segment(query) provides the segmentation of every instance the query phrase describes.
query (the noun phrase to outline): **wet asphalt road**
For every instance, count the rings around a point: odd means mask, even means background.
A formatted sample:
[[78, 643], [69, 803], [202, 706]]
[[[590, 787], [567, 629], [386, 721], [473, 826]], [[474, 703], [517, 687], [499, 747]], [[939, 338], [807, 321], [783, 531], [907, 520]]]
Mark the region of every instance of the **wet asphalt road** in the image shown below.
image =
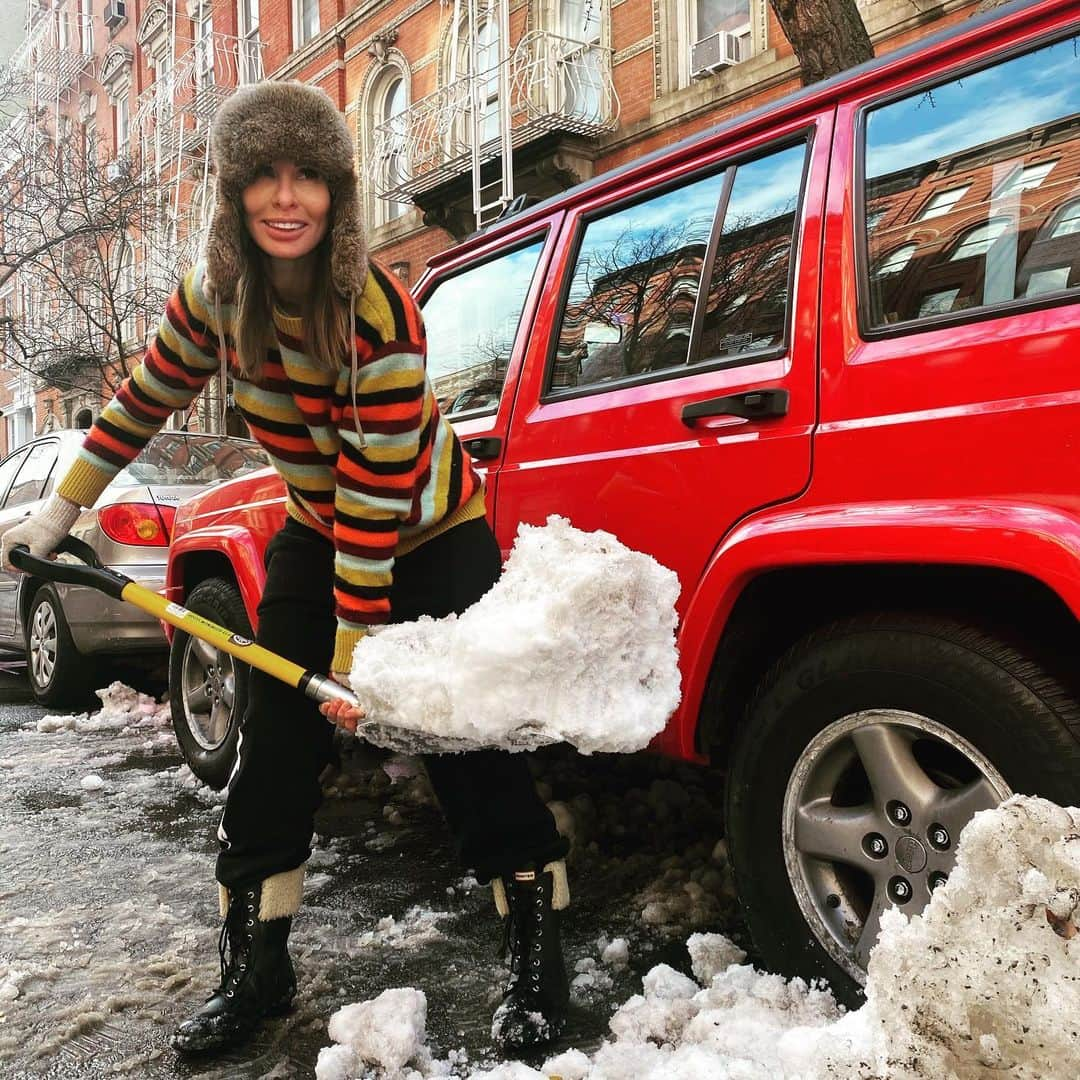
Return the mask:
[[[117, 1076], [236, 1078], [311, 1077], [332, 1011], [395, 986], [417, 986], [428, 995], [428, 1045], [437, 1058], [464, 1047], [470, 1069], [496, 1063], [489, 1041], [490, 1013], [499, 996], [504, 971], [497, 955], [502, 933], [487, 888], [475, 886], [455, 863], [440, 814], [423, 799], [423, 779], [390, 784], [383, 754], [352, 742], [316, 823], [317, 845], [291, 946], [301, 985], [296, 1010], [226, 1057], [194, 1062], [179, 1059], [167, 1046], [168, 1031], [202, 1002], [216, 984], [218, 920], [212, 866], [218, 810], [211, 792], [185, 787], [170, 733], [40, 733], [34, 727], [46, 711], [32, 704], [22, 679], [0, 674], [0, 1075], [7, 1080]], [[684, 940], [692, 929], [715, 929], [739, 937], [725, 876], [708, 857], [721, 833], [714, 775], [647, 756], [584, 759], [558, 748], [536, 756], [536, 768], [545, 796], [563, 800], [577, 836], [571, 862], [573, 904], [563, 930], [569, 968], [599, 958], [598, 935], [628, 938], [631, 961], [626, 969], [603, 967], [599, 986], [577, 989], [568, 1030], [555, 1049], [596, 1047], [616, 1006], [640, 988], [640, 975], [662, 960], [688, 971]], [[3, 994], [3, 967], [22, 974], [17, 997]], [[103, 778], [102, 790], [86, 790], [81, 783], [90, 772]], [[640, 913], [651, 898], [654, 916], [646, 923]], [[677, 897], [665, 918], [665, 896]], [[706, 889], [686, 884], [692, 874]]]

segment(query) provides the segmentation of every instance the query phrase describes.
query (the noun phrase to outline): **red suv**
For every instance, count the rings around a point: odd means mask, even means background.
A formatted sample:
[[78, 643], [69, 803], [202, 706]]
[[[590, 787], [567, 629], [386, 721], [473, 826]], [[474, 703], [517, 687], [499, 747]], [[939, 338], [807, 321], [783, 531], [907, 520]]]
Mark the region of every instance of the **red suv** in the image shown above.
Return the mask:
[[[521, 524], [561, 513], [582, 529], [604, 528], [678, 572], [683, 701], [655, 749], [726, 767], [729, 842], [748, 921], [764, 963], [785, 972], [827, 977], [843, 994], [856, 991], [886, 905], [916, 913], [951, 869], [960, 832], [973, 813], [1019, 791], [1080, 803], [1080, 64], [1077, 5], [1047, 0], [980, 19], [754, 111], [512, 216], [435, 260], [416, 288], [428, 324], [430, 380], [470, 452], [486, 469], [490, 517], [505, 550]], [[168, 578], [172, 597], [247, 632], [263, 580], [262, 549], [282, 519], [280, 484], [266, 474], [209, 491], [178, 513]], [[196, 772], [222, 782], [231, 759], [242, 673], [178, 634], [172, 659], [178, 732]]]

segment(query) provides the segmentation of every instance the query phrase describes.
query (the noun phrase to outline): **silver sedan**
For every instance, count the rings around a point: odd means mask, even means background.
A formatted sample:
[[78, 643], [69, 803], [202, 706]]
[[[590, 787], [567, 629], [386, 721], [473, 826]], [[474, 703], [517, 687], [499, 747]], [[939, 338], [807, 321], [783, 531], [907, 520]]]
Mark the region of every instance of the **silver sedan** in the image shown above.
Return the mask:
[[[92, 545], [103, 562], [155, 591], [162, 589], [176, 505], [210, 485], [268, 465], [266, 456], [256, 443], [239, 438], [168, 431], [155, 436], [133, 463], [119, 473], [93, 507], [84, 511], [70, 533]], [[102, 658], [120, 654], [165, 652], [168, 646], [159, 621], [131, 606], [84, 587], [51, 584], [32, 577], [0, 569], [0, 647], [25, 652], [30, 685], [38, 702], [52, 706], [82, 704], [93, 689], [107, 681], [98, 670]], [[77, 454], [85, 436], [85, 431], [59, 431], [36, 439], [12, 452], [0, 465], [0, 534], [40, 508]]]

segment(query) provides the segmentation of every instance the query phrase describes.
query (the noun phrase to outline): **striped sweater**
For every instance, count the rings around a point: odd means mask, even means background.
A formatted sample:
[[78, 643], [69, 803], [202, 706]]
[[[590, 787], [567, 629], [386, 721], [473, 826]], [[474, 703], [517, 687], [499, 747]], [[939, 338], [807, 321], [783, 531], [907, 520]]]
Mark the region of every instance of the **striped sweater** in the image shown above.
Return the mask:
[[[357, 297], [355, 315], [358, 372], [356, 402], [359, 436], [354, 422], [348, 357], [336, 371], [320, 370], [302, 350], [302, 320], [275, 313], [277, 348], [269, 350], [258, 381], [243, 380], [236, 367], [230, 328], [236, 310], [230, 304], [220, 307], [237, 407], [287, 485], [287, 513], [333, 540], [335, 551], [335, 600], [338, 625], [332, 670], [349, 671], [354, 645], [370, 627], [388, 621], [394, 559], [445, 529], [485, 514], [482, 485], [450, 426], [440, 414], [425, 370], [426, 342], [419, 308], [397, 279], [372, 262], [364, 291]], [[84, 506], [92, 505], [117, 472], [133, 459], [175, 410], [185, 410], [219, 369], [218, 338], [213, 306], [204, 294], [202, 262], [189, 271], [169, 302], [154, 342], [90, 430], [80, 454], [57, 489], [60, 495]]]

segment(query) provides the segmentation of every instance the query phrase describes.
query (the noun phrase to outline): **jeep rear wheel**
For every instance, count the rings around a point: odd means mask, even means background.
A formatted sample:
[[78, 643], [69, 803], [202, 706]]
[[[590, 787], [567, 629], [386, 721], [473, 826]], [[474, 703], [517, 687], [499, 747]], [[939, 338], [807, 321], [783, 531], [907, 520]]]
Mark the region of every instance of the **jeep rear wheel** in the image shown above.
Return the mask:
[[1080, 800], [1080, 707], [1065, 686], [1031, 658], [985, 631], [945, 618], [898, 615], [848, 619], [819, 630], [795, 646], [769, 673], [752, 702], [733, 757], [727, 795], [729, 843], [746, 919], [764, 964], [771, 969], [830, 981], [842, 1000], [857, 1001], [882, 911], [893, 903], [909, 914], [920, 912], [953, 867], [959, 834], [975, 812], [994, 806], [1014, 792], [1038, 794], [1067, 805]]
[[[235, 760], [239, 725], [246, 703], [250, 668], [227, 653], [178, 629], [175, 633], [170, 653], [169, 682], [172, 723], [184, 758], [194, 774], [211, 788], [220, 789], [227, 784]], [[186, 608], [249, 639], [252, 633], [243, 600], [235, 584], [220, 578], [210, 578], [195, 586], [186, 602]]]

